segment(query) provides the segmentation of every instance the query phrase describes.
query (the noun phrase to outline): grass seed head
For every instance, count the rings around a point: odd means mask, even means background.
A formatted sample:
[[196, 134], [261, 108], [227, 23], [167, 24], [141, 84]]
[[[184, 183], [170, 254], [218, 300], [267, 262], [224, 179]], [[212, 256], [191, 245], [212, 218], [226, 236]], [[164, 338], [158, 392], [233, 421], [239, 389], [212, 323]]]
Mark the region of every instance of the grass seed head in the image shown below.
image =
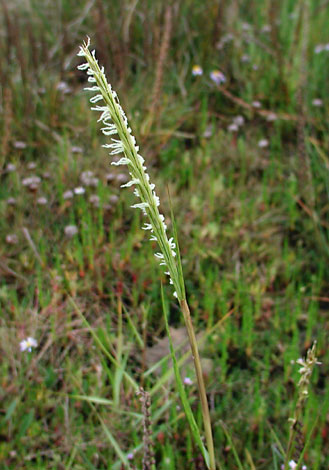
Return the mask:
[[[119, 166], [123, 165], [127, 167], [131, 179], [120, 186], [123, 187], [135, 187], [134, 194], [140, 201], [130, 207], [140, 209], [149, 220], [142, 228], [151, 232], [150, 241], [157, 241], [160, 251], [155, 254], [161, 265], [166, 266], [166, 273], [170, 278], [170, 282], [174, 285], [175, 291], [174, 295], [181, 301], [185, 298], [184, 288], [176, 259], [176, 244], [172, 237], [168, 239], [166, 232], [167, 228], [164, 217], [159, 211], [160, 200], [155, 191], [155, 185], [150, 181], [150, 177], [147, 172], [147, 168], [144, 164], [144, 159], [139, 152], [139, 148], [133, 135], [126, 116], [120, 104], [116, 93], [108, 82], [104, 72], [104, 68], [99, 66], [94, 51], [89, 51], [90, 41], [88, 37], [88, 41], [81, 46], [78, 55], [85, 58], [86, 63], [78, 66], [79, 70], [86, 71], [91, 86], [84, 89], [97, 93], [89, 101], [95, 105], [91, 109], [101, 113], [99, 119], [103, 125], [101, 129], [104, 135], [111, 136], [111, 143], [104, 144], [105, 148], [110, 149], [110, 154], [113, 158], [112, 165]], [[103, 105], [96, 104], [102, 101]]]

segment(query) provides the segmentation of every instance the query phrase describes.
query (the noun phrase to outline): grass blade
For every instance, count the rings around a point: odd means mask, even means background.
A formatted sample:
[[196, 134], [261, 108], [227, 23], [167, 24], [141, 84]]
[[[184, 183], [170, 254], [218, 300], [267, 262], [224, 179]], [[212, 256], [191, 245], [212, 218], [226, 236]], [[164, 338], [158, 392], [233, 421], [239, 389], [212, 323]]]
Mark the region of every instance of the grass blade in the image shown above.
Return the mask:
[[85, 324], [90, 332], [94, 340], [97, 345], [103, 352], [106, 356], [117, 368], [122, 370], [122, 373], [130, 384], [131, 384], [135, 391], [139, 390], [139, 386], [137, 383], [124, 369], [121, 365], [109, 352], [104, 346], [83, 314], [74, 300], [70, 295], [69, 299], [76, 311], [82, 319]]
[[244, 470], [244, 468], [239, 457], [237, 452], [233, 441], [230, 434], [225, 425], [224, 422], [220, 421], [220, 424], [225, 434], [230, 446], [232, 449], [234, 457], [238, 466], [239, 470]]

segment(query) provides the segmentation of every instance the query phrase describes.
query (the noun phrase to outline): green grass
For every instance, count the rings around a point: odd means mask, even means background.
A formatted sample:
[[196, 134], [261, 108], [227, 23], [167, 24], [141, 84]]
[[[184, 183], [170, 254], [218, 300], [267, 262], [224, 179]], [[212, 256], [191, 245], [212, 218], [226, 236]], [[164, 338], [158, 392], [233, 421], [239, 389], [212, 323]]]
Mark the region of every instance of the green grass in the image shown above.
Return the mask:
[[[163, 2], [138, 1], [130, 26], [128, 43], [124, 43], [122, 29], [128, 11], [117, 2], [96, 2], [85, 17], [82, 6], [65, 0], [58, 3], [33, 1], [27, 9], [8, 7], [14, 40], [3, 19], [0, 53], [0, 77], [2, 85], [0, 128], [2, 144], [0, 198], [0, 461], [4, 469], [44, 470], [121, 469], [120, 458], [137, 449], [132, 464], [141, 469], [142, 451], [141, 406], [135, 394], [136, 383], [151, 393], [156, 470], [204, 468], [199, 452], [190, 435], [167, 358], [158, 370], [148, 373], [152, 365], [143, 361], [143, 353], [166, 335], [162, 313], [160, 279], [170, 291], [153, 257], [154, 248], [140, 228], [142, 216], [129, 208], [135, 201], [132, 192], [119, 190], [121, 170], [109, 166], [109, 158], [100, 144], [106, 143], [90, 110], [77, 69], [76, 48], [87, 33], [110, 67], [107, 72], [124, 105], [160, 197], [164, 214], [171, 214], [167, 194], [169, 189], [178, 230], [187, 293], [196, 330], [207, 336], [201, 356], [212, 360], [206, 380], [217, 458], [225, 470], [238, 469], [234, 448], [245, 470], [280, 469], [289, 434], [289, 420], [297, 395], [298, 367], [294, 363], [317, 339], [320, 367], [316, 368], [303, 420], [305, 437], [318, 417], [304, 461], [311, 470], [328, 469], [329, 392], [328, 377], [328, 190], [328, 50], [315, 55], [314, 46], [327, 43], [328, 6], [315, 0], [310, 3], [304, 137], [311, 178], [303, 172], [295, 118], [301, 113], [295, 96], [300, 82], [300, 41], [303, 29], [297, 16], [302, 2], [254, 2], [250, 5], [224, 3], [218, 13], [215, 2], [184, 1], [176, 11], [156, 122], [148, 135], [144, 134], [157, 59], [156, 44], [163, 22]], [[248, 103], [259, 99], [264, 110], [292, 115], [292, 119], [270, 122], [256, 112], [234, 103], [211, 83], [208, 72], [218, 67], [227, 77], [226, 87], [233, 95]], [[100, 181], [83, 194], [64, 200], [65, 191], [81, 186], [81, 173], [90, 169]], [[195, 385], [185, 388], [198, 425], [202, 423]], [[168, 306], [170, 326], [182, 327], [182, 317], [173, 299]], [[29, 335], [37, 339], [39, 347], [31, 353], [20, 353], [19, 342]], [[30, 192], [21, 182], [31, 174], [42, 177], [38, 191]], [[99, 36], [99, 4], [103, 4], [107, 28], [103, 36], [107, 57]], [[226, 130], [236, 115], [244, 115], [245, 122], [236, 135]], [[215, 44], [229, 32], [235, 37], [218, 51]], [[191, 68], [196, 62], [205, 69], [203, 77], [192, 77]], [[69, 225], [77, 225], [78, 233], [69, 239], [63, 230]], [[55, 87], [64, 80], [72, 90], [66, 95]], [[88, 198], [96, 193], [100, 199], [99, 208], [92, 205]], [[17, 234], [18, 244], [6, 243], [8, 234]], [[270, 141], [267, 149], [257, 146], [261, 138]], [[313, 107], [313, 98], [323, 99], [323, 107]], [[49, 201], [42, 207], [36, 200], [43, 195]], [[15, 163], [16, 171], [7, 173], [7, 163]], [[26, 149], [15, 148], [16, 141], [26, 142]], [[270, 33], [260, 32], [265, 24], [273, 26]], [[32, 54], [31, 33], [38, 52]], [[7, 198], [16, 198], [16, 205], [7, 204]], [[73, 146], [81, 147], [83, 152], [73, 153]], [[247, 32], [243, 24], [247, 22], [252, 26]], [[240, 61], [245, 53], [251, 61]], [[109, 183], [106, 174], [115, 175]], [[36, 169], [27, 169], [35, 161]]]

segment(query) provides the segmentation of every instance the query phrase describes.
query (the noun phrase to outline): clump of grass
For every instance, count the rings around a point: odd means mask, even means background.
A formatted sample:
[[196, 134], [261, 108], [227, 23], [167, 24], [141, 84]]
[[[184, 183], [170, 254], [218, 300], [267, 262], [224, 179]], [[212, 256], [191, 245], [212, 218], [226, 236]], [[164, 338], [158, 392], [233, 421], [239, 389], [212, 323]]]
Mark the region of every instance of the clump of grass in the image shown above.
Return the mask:
[[175, 288], [174, 296], [178, 299], [184, 319], [187, 330], [196, 373], [207, 445], [209, 460], [205, 457], [210, 470], [215, 470], [215, 463], [214, 448], [209, 409], [199, 353], [195, 334], [188, 304], [186, 298], [185, 287], [176, 232], [174, 228], [174, 237], [169, 239], [166, 232], [167, 228], [164, 217], [159, 211], [160, 200], [155, 191], [155, 185], [151, 183], [143, 158], [139, 153], [139, 148], [133, 135], [126, 116], [120, 104], [116, 93], [108, 82], [104, 73], [104, 68], [100, 67], [95, 56], [95, 51], [89, 52], [90, 39], [82, 45], [78, 55], [86, 58], [86, 63], [78, 66], [79, 70], [86, 70], [88, 77], [88, 81], [93, 85], [85, 89], [98, 93], [89, 100], [93, 105], [103, 100], [104, 106], [97, 105], [91, 109], [102, 113], [99, 119], [104, 125], [102, 132], [108, 136], [117, 135], [118, 139], [112, 138], [112, 143], [103, 145], [111, 150], [110, 155], [124, 154], [119, 160], [112, 161], [112, 165], [127, 165], [131, 180], [120, 187], [128, 187], [135, 186], [134, 193], [141, 201], [131, 207], [141, 209], [149, 221], [142, 228], [152, 233], [150, 241], [157, 241], [160, 251], [154, 255], [167, 270], [165, 274], [169, 276], [170, 282]]

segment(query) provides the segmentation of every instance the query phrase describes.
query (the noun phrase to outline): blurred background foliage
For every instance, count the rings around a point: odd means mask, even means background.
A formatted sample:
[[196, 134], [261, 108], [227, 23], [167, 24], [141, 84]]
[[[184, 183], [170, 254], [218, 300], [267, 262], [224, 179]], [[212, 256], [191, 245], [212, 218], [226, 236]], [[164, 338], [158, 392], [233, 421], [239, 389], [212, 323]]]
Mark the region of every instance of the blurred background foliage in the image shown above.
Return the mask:
[[[89, 35], [110, 82], [119, 96], [156, 185], [165, 214], [170, 215], [168, 188], [177, 220], [188, 294], [196, 328], [207, 339], [202, 354], [208, 360], [207, 381], [218, 458], [228, 470], [238, 468], [231, 446], [218, 420], [224, 420], [245, 469], [280, 469], [283, 460], [281, 444], [285, 448], [298, 380], [298, 367], [293, 363], [317, 340], [321, 366], [315, 371], [301, 436], [312, 436], [304, 463], [313, 470], [327, 470], [329, 457], [328, 312], [328, 190], [328, 138], [329, 6], [326, 0], [181, 1], [139, 0], [126, 1], [4, 0], [0, 1], [0, 122], [1, 144], [0, 171], [0, 352], [0, 461], [3, 469], [121, 469], [120, 448], [132, 466], [141, 468], [142, 450], [141, 410], [128, 376], [151, 392], [155, 450], [157, 469], [205, 468], [192, 441], [165, 361], [155, 374], [149, 371], [153, 364], [168, 353], [160, 302], [160, 272], [153, 256], [154, 247], [145, 239], [140, 215], [129, 207], [134, 199], [130, 191], [118, 189], [128, 176], [109, 165], [109, 158], [101, 145], [105, 142], [84, 93], [85, 75], [76, 70], [78, 45]], [[167, 297], [177, 345], [184, 337], [179, 312], [173, 298]], [[39, 347], [30, 353], [19, 351], [19, 342], [30, 335], [36, 339]], [[187, 388], [197, 418], [201, 423], [194, 385]], [[210, 77], [212, 70], [220, 70], [227, 80], [218, 86]], [[193, 65], [200, 65], [204, 74], [193, 76]], [[113, 437], [120, 449], [113, 447]]]

